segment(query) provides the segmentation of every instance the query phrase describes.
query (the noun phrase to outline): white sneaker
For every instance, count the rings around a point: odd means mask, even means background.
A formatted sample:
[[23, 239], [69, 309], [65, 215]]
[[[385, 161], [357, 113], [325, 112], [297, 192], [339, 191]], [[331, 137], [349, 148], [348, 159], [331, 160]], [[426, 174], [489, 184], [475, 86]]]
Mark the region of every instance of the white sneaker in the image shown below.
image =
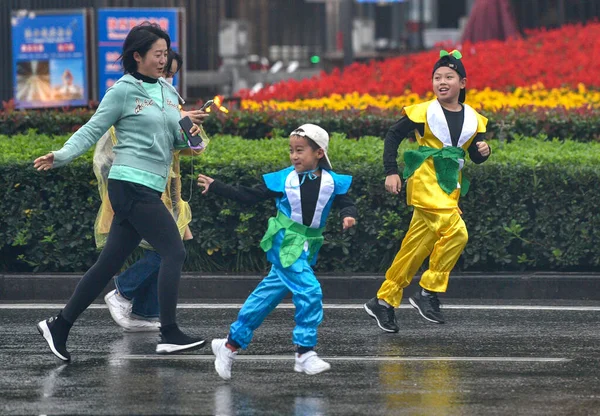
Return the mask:
[[105, 296], [105, 302], [113, 319], [118, 325], [122, 327], [125, 332], [157, 332], [160, 328], [160, 323], [156, 321], [137, 319], [132, 318], [132, 302], [119, 295], [117, 291], [113, 290]]
[[106, 294], [104, 298], [106, 304], [113, 319], [119, 326], [123, 327], [127, 326], [125, 324], [130, 318], [131, 314], [132, 302], [126, 299], [119, 295], [116, 289]]
[[160, 322], [156, 321], [136, 318], [130, 318], [126, 324], [128, 326], [123, 326], [124, 332], [159, 332], [160, 328]]
[[233, 362], [237, 356], [237, 352], [231, 351], [226, 345], [227, 339], [225, 338], [223, 339], [213, 339], [211, 345], [212, 350], [215, 357], [215, 368], [220, 377], [225, 380], [231, 380], [231, 370]]
[[315, 351], [310, 351], [299, 356], [296, 352], [295, 358], [295, 362], [294, 371], [298, 372], [302, 372], [310, 375], [314, 375], [328, 370], [331, 368], [331, 365], [320, 358]]

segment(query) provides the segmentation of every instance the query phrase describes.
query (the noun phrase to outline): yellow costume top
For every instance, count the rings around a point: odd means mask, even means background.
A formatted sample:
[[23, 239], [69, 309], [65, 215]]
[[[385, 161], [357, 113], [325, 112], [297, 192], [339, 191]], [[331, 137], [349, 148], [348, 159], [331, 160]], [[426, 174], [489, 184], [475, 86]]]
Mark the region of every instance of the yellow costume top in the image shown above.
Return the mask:
[[[114, 159], [113, 146], [117, 143], [117, 139], [114, 127], [111, 127], [107, 133], [99, 140], [94, 151], [93, 164], [93, 169], [98, 182], [98, 187], [101, 200], [101, 205], [96, 219], [94, 228], [96, 245], [99, 249], [105, 245], [114, 214], [108, 195], [108, 175]], [[173, 215], [182, 238], [186, 235], [186, 229], [192, 218], [191, 210], [188, 203], [181, 198], [181, 192], [180, 155], [199, 155], [205, 150], [210, 140], [202, 128], [200, 134], [205, 145], [204, 149], [198, 150], [186, 149], [174, 152], [170, 172], [165, 190], [161, 198], [165, 205]], [[147, 249], [153, 249], [145, 240], [139, 245]]]
[[[458, 206], [462, 176], [459, 171], [458, 182], [455, 190], [448, 194], [440, 186], [434, 165], [433, 157], [428, 157], [414, 172], [407, 180], [407, 204], [424, 209], [450, 209]], [[419, 145], [435, 149], [440, 149], [452, 146], [450, 131], [442, 108], [438, 100], [434, 100], [410, 106], [404, 108], [403, 112], [412, 122], [424, 124], [424, 133], [422, 137], [417, 129], [416, 133], [416, 139]], [[457, 146], [466, 151], [478, 133], [486, 133], [487, 119], [478, 113], [468, 105], [464, 104], [464, 120], [461, 134]], [[464, 159], [459, 159], [460, 170], [464, 164]]]

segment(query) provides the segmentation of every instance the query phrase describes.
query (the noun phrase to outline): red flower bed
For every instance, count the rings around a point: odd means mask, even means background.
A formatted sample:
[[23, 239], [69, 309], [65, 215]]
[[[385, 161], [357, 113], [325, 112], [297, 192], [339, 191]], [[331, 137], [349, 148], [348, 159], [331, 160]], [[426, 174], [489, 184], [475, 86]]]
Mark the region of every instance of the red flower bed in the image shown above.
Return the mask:
[[[542, 82], [546, 88], [566, 86], [575, 88], [579, 82], [589, 87], [600, 86], [599, 72], [597, 65], [600, 60], [600, 22], [586, 25], [569, 25], [553, 30], [540, 30], [529, 32], [525, 39], [514, 39], [506, 41], [489, 41], [472, 44], [468, 43], [460, 46], [468, 76], [468, 88], [482, 89], [487, 88], [506, 91], [518, 86], [527, 86]], [[431, 70], [440, 52], [435, 50], [364, 64], [353, 64], [343, 71], [337, 70], [310, 79], [284, 81], [265, 88], [252, 96], [247, 89], [239, 93], [243, 97], [259, 101], [271, 99], [286, 101], [302, 98], [313, 98], [355, 92], [372, 94], [403, 95], [407, 89], [420, 95], [431, 90]]]

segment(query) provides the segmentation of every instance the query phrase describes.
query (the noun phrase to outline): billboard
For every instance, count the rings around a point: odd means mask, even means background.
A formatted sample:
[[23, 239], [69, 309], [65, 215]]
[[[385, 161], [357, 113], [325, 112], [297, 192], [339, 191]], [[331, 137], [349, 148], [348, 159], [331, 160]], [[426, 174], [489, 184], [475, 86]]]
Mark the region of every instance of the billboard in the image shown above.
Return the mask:
[[87, 42], [86, 18], [85, 10], [14, 11], [11, 18], [12, 34], [13, 94], [16, 108], [32, 108], [66, 106], [80, 106], [87, 105], [89, 100], [86, 40]]
[[[98, 44], [98, 91], [99, 99], [102, 99], [107, 89], [111, 86], [124, 74], [118, 59], [121, 53], [123, 42], [131, 28], [145, 21], [159, 24], [169, 35], [171, 40], [171, 48], [179, 51], [178, 8], [151, 8], [145, 9], [137, 8], [133, 9], [121, 8], [98, 9], [97, 16]], [[173, 82], [177, 89], [179, 80], [176, 76]]]

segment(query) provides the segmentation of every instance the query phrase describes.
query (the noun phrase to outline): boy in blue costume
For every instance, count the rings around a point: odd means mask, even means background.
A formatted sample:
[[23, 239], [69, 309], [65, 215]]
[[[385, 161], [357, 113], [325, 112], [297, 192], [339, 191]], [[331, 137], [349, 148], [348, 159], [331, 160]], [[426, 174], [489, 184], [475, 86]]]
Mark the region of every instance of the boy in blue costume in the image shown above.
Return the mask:
[[198, 185], [204, 187], [203, 195], [210, 191], [219, 195], [245, 203], [255, 203], [272, 198], [276, 198], [277, 216], [269, 219], [268, 228], [260, 244], [272, 266], [268, 275], [262, 280], [243, 305], [236, 321], [232, 324], [227, 338], [212, 340], [216, 372], [225, 380], [231, 379], [231, 367], [239, 349], [246, 349], [255, 331], [266, 317], [290, 291], [296, 309], [295, 318], [296, 326], [293, 332], [293, 341], [297, 348], [294, 371], [313, 375], [330, 369], [330, 364], [320, 359], [314, 349], [317, 342], [317, 329], [323, 318], [322, 294], [321, 287], [311, 267], [316, 263], [317, 254], [323, 243], [323, 233], [327, 217], [333, 204], [340, 209], [340, 215], [343, 219], [343, 228], [347, 229], [355, 225], [357, 213], [356, 206], [347, 194], [353, 177], [334, 173], [327, 155], [329, 136], [325, 130], [315, 124], [304, 124], [290, 134], [290, 159], [293, 165], [280, 171], [263, 175], [264, 184], [253, 188], [231, 186], [202, 174], [198, 176]]

